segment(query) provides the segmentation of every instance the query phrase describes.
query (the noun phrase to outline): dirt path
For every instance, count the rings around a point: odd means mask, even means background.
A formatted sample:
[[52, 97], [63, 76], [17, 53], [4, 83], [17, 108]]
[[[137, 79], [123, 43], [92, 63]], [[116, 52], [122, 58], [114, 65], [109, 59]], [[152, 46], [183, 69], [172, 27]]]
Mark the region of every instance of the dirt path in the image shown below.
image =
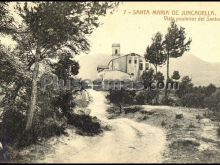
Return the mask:
[[92, 90], [88, 90], [93, 99], [89, 106], [91, 110], [91, 116], [96, 116], [100, 119], [105, 123], [111, 126], [111, 131], [105, 131], [103, 135], [98, 136], [94, 137], [84, 137], [75, 134], [70, 136], [63, 139], [63, 143], [59, 143], [53, 147], [55, 147], [55, 153], [50, 154], [46, 155], [46, 158], [37, 162], [52, 163], [135, 163], [133, 162], [142, 163], [157, 163], [162, 162], [162, 154], [165, 148], [166, 142], [166, 137], [164, 131], [157, 127], [154, 127], [143, 123], [139, 123], [132, 120], [124, 118], [114, 119], [109, 120], [106, 117], [105, 111], [108, 105], [105, 102], [105, 93], [99, 92]]

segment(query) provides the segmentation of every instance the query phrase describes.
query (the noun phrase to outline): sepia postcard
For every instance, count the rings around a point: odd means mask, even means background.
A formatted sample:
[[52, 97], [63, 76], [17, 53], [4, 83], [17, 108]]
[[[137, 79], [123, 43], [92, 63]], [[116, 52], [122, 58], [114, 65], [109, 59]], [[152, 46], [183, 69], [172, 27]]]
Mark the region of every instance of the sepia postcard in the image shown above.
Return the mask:
[[0, 3], [0, 163], [167, 163], [220, 163], [220, 29], [220, 2], [153, 1], [20, 1], [5, 1]]

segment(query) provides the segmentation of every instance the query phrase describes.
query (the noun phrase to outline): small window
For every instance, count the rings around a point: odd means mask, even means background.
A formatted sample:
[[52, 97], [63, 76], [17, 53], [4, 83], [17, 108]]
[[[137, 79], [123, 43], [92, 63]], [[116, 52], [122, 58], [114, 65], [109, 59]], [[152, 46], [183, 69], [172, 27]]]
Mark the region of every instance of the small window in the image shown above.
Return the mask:
[[116, 48], [115, 50], [115, 54], [118, 54], [118, 50]]
[[129, 56], [129, 64], [131, 64], [132, 60], [131, 56], [130, 58]]
[[139, 70], [143, 70], [143, 63], [139, 63]]
[[134, 58], [134, 63], [137, 64], [137, 57]]

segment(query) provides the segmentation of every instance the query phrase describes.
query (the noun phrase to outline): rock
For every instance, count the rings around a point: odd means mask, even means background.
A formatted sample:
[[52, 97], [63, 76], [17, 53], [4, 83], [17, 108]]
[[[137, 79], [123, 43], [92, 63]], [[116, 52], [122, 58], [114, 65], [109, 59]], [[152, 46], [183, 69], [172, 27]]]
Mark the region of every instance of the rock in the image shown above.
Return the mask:
[[206, 125], [209, 125], [211, 122], [211, 120], [207, 118], [206, 118], [199, 120], [199, 123]]
[[176, 119], [182, 119], [183, 118], [183, 114], [176, 114]]

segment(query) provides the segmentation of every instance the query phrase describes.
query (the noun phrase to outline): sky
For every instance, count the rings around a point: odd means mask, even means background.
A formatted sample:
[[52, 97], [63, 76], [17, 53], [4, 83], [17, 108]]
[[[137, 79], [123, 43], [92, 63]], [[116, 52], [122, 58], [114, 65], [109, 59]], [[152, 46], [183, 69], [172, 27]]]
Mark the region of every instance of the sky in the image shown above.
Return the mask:
[[[91, 45], [91, 49], [89, 53], [94, 59], [96, 54], [111, 54], [111, 47], [112, 43], [120, 43], [121, 47], [121, 53], [124, 54], [132, 52], [142, 54], [145, 52], [147, 45], [151, 44], [151, 39], [155, 33], [160, 32], [165, 35], [170, 22], [164, 19], [164, 14], [160, 15], [152, 14], [153, 10], [164, 10], [169, 12], [169, 17], [174, 15], [171, 15], [173, 10], [178, 10], [180, 14], [184, 11], [199, 11], [201, 15], [201, 11], [209, 12], [214, 11], [214, 15], [209, 16], [211, 17], [215, 17], [220, 19], [220, 3], [216, 2], [121, 2], [121, 3], [117, 10], [113, 14], [109, 14], [101, 19], [102, 25], [94, 31], [92, 35], [89, 38]], [[177, 25], [184, 27], [188, 38], [192, 38], [192, 42], [190, 51], [186, 53], [192, 54], [207, 62], [220, 62], [220, 20], [218, 21], [177, 21]], [[200, 15], [177, 15], [179, 16], [174, 17], [192, 17], [198, 19], [198, 17], [204, 17]], [[151, 14], [136, 14], [139, 12], [144, 10], [148, 10]], [[128, 12], [132, 12], [129, 14]]]
[[[111, 57], [113, 43], [120, 43], [121, 47], [121, 54], [136, 53], [143, 56], [147, 46], [151, 44], [152, 37], [158, 32], [160, 32], [165, 35], [170, 24], [170, 21], [164, 19], [165, 16], [179, 18], [203, 18], [207, 19], [208, 15], [198, 15], [204, 13], [211, 13], [210, 18], [219, 18], [218, 21], [176, 21], [177, 25], [185, 28], [187, 38], [191, 37], [192, 41], [190, 48], [190, 51], [185, 53], [195, 55], [202, 60], [211, 63], [220, 62], [220, 2], [120, 2], [119, 6], [113, 14], [108, 14], [105, 16], [100, 18], [101, 26], [96, 29], [88, 38], [90, 42], [91, 46], [90, 50], [88, 54], [81, 54], [74, 58], [79, 62], [81, 67], [79, 76], [86, 78], [91, 78], [98, 74], [96, 70], [97, 65], [105, 65]], [[5, 38], [4, 42], [9, 45], [12, 45], [11, 39]], [[190, 15], [181, 15], [181, 13], [186, 11], [193, 13]], [[178, 10], [179, 15], [175, 15]], [[197, 15], [192, 15], [197, 11]], [[146, 14], [143, 14], [144, 10]]]

